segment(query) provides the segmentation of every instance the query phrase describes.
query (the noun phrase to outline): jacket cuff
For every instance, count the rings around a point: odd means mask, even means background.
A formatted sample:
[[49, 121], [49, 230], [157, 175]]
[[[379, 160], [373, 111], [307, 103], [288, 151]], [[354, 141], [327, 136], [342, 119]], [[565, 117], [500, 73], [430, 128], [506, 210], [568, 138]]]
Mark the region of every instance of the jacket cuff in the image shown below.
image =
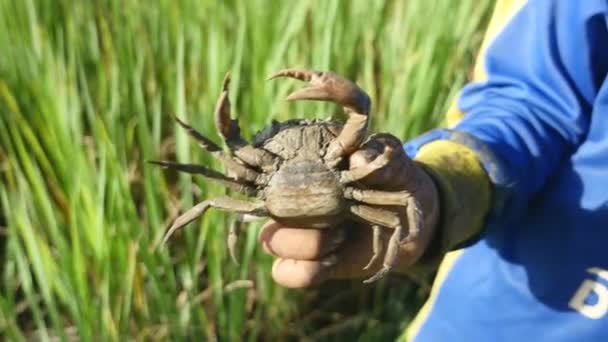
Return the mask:
[[405, 151], [411, 159], [415, 159], [420, 150], [426, 145], [438, 140], [448, 140], [465, 146], [475, 153], [491, 183], [492, 200], [486, 223], [494, 225], [496, 219], [501, 218], [504, 212], [507, 202], [509, 201], [513, 191], [512, 186], [515, 182], [507, 173], [504, 164], [484, 142], [468, 133], [451, 129], [434, 129], [407, 142], [404, 146]]
[[489, 179], [475, 153], [465, 146], [451, 141], [443, 140], [438, 140], [421, 147], [415, 159], [434, 180], [438, 190], [440, 199], [440, 216], [438, 230], [441, 236], [440, 241], [440, 247], [442, 251], [448, 251], [459, 247], [478, 235], [482, 229], [485, 217], [489, 209], [491, 198], [491, 188]]

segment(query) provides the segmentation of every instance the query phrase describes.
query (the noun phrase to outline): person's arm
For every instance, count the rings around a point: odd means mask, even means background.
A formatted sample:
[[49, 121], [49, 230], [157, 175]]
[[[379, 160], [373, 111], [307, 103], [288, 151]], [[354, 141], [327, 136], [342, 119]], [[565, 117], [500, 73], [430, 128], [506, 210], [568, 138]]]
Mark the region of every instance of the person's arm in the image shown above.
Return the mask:
[[[406, 144], [406, 149], [410, 156], [425, 163], [437, 182], [442, 200], [441, 224], [436, 237], [435, 250], [427, 254], [438, 256], [475, 238], [487, 227], [504, 225], [521, 214], [531, 197], [540, 190], [565, 157], [572, 153], [586, 136], [596, 95], [605, 80], [608, 67], [608, 35], [606, 31], [606, 16], [608, 3], [604, 1], [572, 1], [536, 0], [525, 3], [490, 44], [481, 60], [487, 79], [465, 86], [457, 105], [465, 117], [452, 131], [443, 129], [432, 131]], [[466, 165], [482, 164], [488, 177], [481, 176]], [[458, 152], [453, 148], [444, 148], [447, 140], [474, 153]], [[493, 204], [488, 208], [481, 204], [491, 195]], [[488, 179], [492, 182], [491, 190], [483, 190]], [[479, 196], [471, 197], [471, 189], [479, 189]], [[490, 209], [486, 220], [479, 220]], [[450, 219], [459, 214], [460, 220]]]

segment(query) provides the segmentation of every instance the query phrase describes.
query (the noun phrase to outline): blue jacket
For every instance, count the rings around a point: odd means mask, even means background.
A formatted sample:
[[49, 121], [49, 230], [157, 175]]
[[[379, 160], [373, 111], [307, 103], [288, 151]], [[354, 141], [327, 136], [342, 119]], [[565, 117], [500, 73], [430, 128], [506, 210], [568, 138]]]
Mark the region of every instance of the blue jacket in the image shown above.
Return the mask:
[[[416, 341], [608, 341], [608, 81], [608, 0], [531, 0], [523, 5], [488, 47], [483, 61], [487, 77], [486, 81], [469, 84], [462, 91], [457, 107], [466, 115], [453, 130], [468, 133], [472, 138], [462, 142], [476, 150], [494, 185], [494, 204], [482, 236], [476, 243], [460, 251], [450, 253], [442, 265], [431, 297], [412, 335]], [[412, 157], [421, 145], [437, 139], [453, 139], [453, 131], [441, 129], [426, 134], [408, 143], [406, 149]]]

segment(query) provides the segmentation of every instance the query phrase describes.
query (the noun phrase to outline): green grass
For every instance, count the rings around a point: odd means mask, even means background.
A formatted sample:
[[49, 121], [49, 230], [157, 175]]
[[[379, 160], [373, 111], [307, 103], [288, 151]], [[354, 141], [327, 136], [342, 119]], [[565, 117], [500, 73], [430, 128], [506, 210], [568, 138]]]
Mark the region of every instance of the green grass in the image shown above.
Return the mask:
[[[220, 166], [199, 150], [170, 119], [173, 112], [218, 141], [211, 115], [224, 72], [231, 70], [233, 112], [240, 117], [243, 133], [248, 137], [274, 119], [339, 115], [338, 106], [314, 103], [289, 104], [282, 100], [297, 83], [263, 81], [272, 72], [287, 66], [333, 70], [357, 81], [373, 97], [373, 130], [388, 131], [404, 139], [440, 124], [442, 113], [467, 76], [489, 12], [490, 1], [264, 1], [260, 0], [224, 1], [136, 1], [0, 0], [0, 284], [0, 336], [13, 340], [79, 337], [83, 340], [212, 339], [229, 340], [290, 339], [308, 337], [312, 340], [389, 339], [398, 336], [421, 302], [421, 290], [400, 275], [372, 286], [362, 286], [358, 281], [330, 283], [308, 291], [287, 290], [274, 285], [268, 272], [272, 260], [256, 246], [257, 223], [248, 229], [240, 247], [241, 266], [231, 264], [225, 245], [226, 227], [232, 216], [212, 212], [163, 247], [157, 246], [170, 219], [196, 201], [224, 190], [185, 175], [168, 174], [144, 162], [150, 159], [174, 159]], [[247, 278], [253, 286], [238, 287]]]

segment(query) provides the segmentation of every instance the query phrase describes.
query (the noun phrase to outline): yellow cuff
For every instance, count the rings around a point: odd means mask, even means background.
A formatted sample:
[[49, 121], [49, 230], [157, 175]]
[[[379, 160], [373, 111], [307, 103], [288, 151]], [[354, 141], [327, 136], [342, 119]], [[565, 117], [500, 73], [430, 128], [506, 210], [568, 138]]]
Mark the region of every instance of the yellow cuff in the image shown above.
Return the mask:
[[436, 241], [434, 255], [440, 257], [448, 251], [456, 248], [475, 237], [481, 232], [485, 217], [489, 210], [491, 202], [491, 184], [489, 178], [476, 154], [469, 148], [456, 142], [445, 140], [436, 140], [422, 146], [416, 155], [415, 159], [435, 181], [440, 197], [440, 217], [434, 240]]

